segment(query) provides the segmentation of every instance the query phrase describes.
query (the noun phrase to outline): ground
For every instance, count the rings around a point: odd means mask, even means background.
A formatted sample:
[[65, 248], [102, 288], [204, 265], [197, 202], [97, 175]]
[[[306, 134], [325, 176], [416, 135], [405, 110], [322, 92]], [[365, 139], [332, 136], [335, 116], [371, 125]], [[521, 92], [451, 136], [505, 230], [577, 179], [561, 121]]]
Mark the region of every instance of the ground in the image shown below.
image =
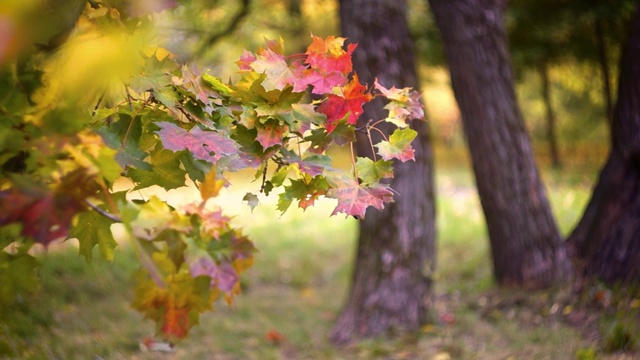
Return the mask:
[[[496, 287], [492, 282], [488, 246], [481, 212], [469, 172], [460, 166], [438, 169], [438, 268], [431, 321], [417, 334], [398, 334], [389, 339], [370, 339], [342, 348], [334, 348], [327, 342], [327, 335], [346, 297], [356, 237], [356, 220], [330, 216], [332, 203], [326, 203], [305, 212], [291, 211], [281, 218], [269, 204], [264, 204], [252, 213], [247, 209], [241, 210], [235, 220], [254, 239], [259, 250], [254, 267], [243, 280], [243, 292], [232, 307], [218, 302], [216, 311], [205, 314], [187, 339], [177, 344], [170, 353], [141, 351], [140, 343], [153, 336], [154, 326], [129, 307], [132, 296], [131, 273], [136, 267], [133, 252], [124, 241], [118, 249], [114, 265], [95, 259], [90, 265], [79, 257], [73, 241], [40, 254], [42, 285], [39, 295], [13, 308], [0, 309], [0, 357], [27, 359], [432, 359], [640, 359], [640, 294], [627, 288], [608, 288], [599, 284], [572, 284], [544, 291], [528, 292]], [[552, 204], [562, 230], [566, 234], [579, 217], [588, 198], [594, 173], [583, 175], [577, 171], [545, 174]]]

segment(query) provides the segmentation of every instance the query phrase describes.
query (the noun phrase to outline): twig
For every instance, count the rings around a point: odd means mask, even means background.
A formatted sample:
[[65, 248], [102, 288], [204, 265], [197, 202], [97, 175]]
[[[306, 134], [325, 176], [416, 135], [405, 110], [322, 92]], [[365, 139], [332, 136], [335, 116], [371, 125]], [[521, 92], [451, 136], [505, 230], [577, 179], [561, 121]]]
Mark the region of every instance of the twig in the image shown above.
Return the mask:
[[354, 171], [354, 175], [357, 182], [358, 180], [358, 175], [356, 163], [354, 147], [354, 142], [351, 142], [349, 143], [350, 145], [351, 159]]
[[115, 215], [109, 213], [92, 203], [87, 199], [85, 199], [85, 203], [89, 206], [94, 210], [100, 214], [115, 222], [120, 223], [122, 222], [121, 218]]

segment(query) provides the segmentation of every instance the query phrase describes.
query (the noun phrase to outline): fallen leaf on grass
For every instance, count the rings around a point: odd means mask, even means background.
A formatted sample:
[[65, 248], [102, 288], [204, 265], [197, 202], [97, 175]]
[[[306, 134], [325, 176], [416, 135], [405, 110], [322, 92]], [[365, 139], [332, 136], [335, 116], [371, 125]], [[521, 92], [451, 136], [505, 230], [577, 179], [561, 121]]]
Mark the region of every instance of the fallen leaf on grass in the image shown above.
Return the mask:
[[266, 341], [273, 345], [278, 346], [282, 344], [282, 343], [286, 341], [286, 337], [281, 333], [275, 330], [269, 330], [265, 335], [265, 337]]

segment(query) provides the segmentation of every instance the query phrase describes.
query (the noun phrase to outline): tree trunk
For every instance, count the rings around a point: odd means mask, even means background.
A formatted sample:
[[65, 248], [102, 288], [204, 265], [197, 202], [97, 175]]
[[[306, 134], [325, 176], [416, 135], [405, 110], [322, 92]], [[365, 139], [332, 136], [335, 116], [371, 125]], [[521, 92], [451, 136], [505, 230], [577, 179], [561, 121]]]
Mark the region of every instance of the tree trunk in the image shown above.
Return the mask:
[[499, 284], [532, 288], [546, 287], [566, 277], [570, 268], [565, 248], [553, 217], [535, 162], [531, 146], [515, 96], [512, 69], [508, 54], [504, 22], [506, 0], [430, 0], [431, 8], [437, 25], [440, 30], [447, 55], [453, 89], [462, 115], [464, 129], [470, 151], [479, 194], [487, 224], [491, 246], [495, 278]]
[[[350, 292], [346, 303], [331, 333], [331, 340], [337, 344], [345, 344], [354, 339], [392, 333], [397, 330], [417, 331], [427, 320], [427, 314], [431, 301], [432, 277], [435, 265], [435, 216], [432, 171], [432, 157], [426, 123], [414, 121], [411, 126], [420, 134], [414, 144], [416, 162], [395, 163], [395, 177], [390, 186], [398, 192], [393, 204], [388, 205], [384, 211], [369, 210], [360, 225], [357, 254]], [[405, 1], [367, 0], [341, 0], [340, 7], [343, 33], [350, 41], [359, 43], [353, 57], [354, 66], [362, 82], [372, 85], [375, 77], [386, 87], [400, 87], [411, 86], [418, 89], [413, 47], [406, 22], [406, 5]], [[384, 118], [386, 114], [380, 103], [375, 102], [366, 108], [361, 120]], [[371, 156], [369, 141], [359, 137], [357, 145], [359, 156]]]
[[620, 67], [618, 98], [613, 117], [612, 132], [613, 143], [610, 157], [601, 172], [590, 201], [581, 220], [572, 233], [568, 240], [574, 255], [586, 276], [595, 278], [611, 283], [619, 281], [626, 282], [640, 282], [640, 88], [640, 44], [640, 7], [636, 12], [631, 27], [631, 32], [623, 50]]
[[541, 85], [543, 100], [545, 104], [547, 128], [547, 139], [549, 146], [549, 150], [551, 158], [551, 162], [552, 166], [558, 168], [561, 166], [561, 162], [557, 143], [556, 124], [555, 114], [552, 103], [550, 92], [550, 87], [548, 69], [547, 65], [543, 60], [538, 69], [541, 80]]

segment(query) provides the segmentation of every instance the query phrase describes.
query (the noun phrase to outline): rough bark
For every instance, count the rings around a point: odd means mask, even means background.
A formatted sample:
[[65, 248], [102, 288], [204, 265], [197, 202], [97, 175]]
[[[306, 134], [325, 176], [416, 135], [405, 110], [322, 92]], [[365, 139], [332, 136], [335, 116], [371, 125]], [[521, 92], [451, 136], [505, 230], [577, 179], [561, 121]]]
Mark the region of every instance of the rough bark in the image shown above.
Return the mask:
[[621, 60], [617, 103], [613, 115], [612, 132], [613, 144], [610, 156], [601, 172], [590, 201], [581, 220], [568, 239], [572, 252], [585, 275], [611, 283], [619, 281], [626, 282], [640, 282], [640, 88], [640, 44], [640, 8], [636, 13], [630, 29], [629, 37], [624, 47]]
[[[427, 320], [427, 313], [431, 302], [432, 276], [435, 265], [435, 216], [432, 171], [432, 157], [426, 123], [414, 121], [412, 126], [419, 134], [414, 144], [416, 161], [395, 164], [395, 178], [390, 186], [397, 191], [395, 203], [388, 205], [384, 211], [370, 210], [361, 222], [357, 254], [350, 292], [346, 303], [331, 333], [331, 340], [337, 344], [345, 344], [354, 339], [392, 333], [397, 330], [417, 331]], [[340, 10], [343, 33], [350, 41], [359, 43], [353, 58], [354, 66], [362, 82], [372, 85], [375, 77], [386, 87], [418, 87], [413, 46], [408, 31], [406, 20], [406, 3], [402, 1], [370, 0], [342, 0]], [[385, 114], [380, 103], [375, 103], [366, 108], [361, 120], [384, 118]], [[368, 139], [358, 138], [357, 148], [359, 156], [371, 156]]]
[[472, 160], [479, 195], [486, 219], [491, 246], [494, 275], [499, 284], [532, 288], [546, 287], [566, 277], [570, 268], [566, 251], [552, 214], [549, 203], [536, 166], [532, 149], [516, 99], [504, 25], [505, 0], [430, 0], [431, 8], [437, 25], [440, 30], [447, 55], [453, 90], [462, 114], [463, 125]]

